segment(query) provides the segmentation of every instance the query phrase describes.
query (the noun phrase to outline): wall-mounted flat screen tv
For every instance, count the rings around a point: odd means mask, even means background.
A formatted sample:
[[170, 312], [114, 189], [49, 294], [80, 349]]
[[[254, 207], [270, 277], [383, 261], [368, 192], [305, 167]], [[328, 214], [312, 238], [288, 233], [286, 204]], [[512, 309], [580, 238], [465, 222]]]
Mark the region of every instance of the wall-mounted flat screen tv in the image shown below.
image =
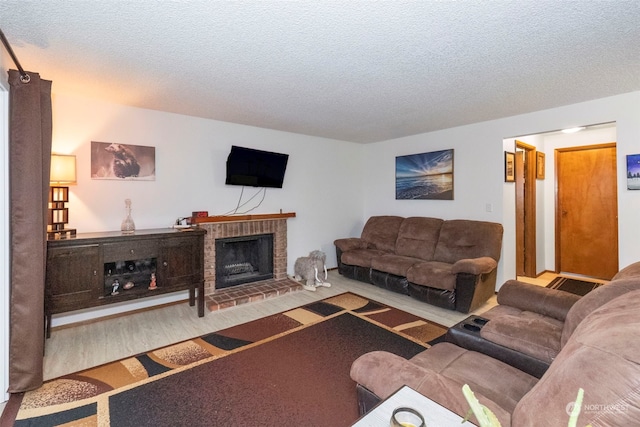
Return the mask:
[[288, 160], [288, 154], [284, 154], [247, 148], [236, 146], [232, 146], [226, 165], [226, 179], [225, 183], [229, 185], [236, 185], [262, 187], [282, 188], [285, 173]]

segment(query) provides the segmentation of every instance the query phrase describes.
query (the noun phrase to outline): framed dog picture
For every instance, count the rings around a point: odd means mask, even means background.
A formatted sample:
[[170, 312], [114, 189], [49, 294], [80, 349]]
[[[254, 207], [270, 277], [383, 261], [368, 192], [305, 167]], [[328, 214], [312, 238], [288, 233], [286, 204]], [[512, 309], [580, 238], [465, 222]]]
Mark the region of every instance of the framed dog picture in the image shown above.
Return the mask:
[[103, 180], [134, 180], [155, 181], [155, 147], [99, 142], [91, 141], [91, 178]]

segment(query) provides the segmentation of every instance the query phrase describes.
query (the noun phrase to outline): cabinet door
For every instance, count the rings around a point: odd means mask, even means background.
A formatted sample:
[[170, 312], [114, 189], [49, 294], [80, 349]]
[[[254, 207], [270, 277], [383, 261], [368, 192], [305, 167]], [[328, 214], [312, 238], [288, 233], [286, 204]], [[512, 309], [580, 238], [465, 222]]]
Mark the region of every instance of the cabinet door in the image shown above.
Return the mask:
[[158, 286], [177, 287], [186, 288], [202, 280], [203, 280], [203, 239], [201, 235], [194, 235], [190, 236], [186, 236], [164, 239], [162, 243], [161, 256], [161, 261], [158, 267]]
[[88, 246], [64, 247], [56, 248], [51, 246], [47, 252], [46, 287], [47, 312], [53, 314], [97, 305], [102, 273], [100, 268], [100, 251], [98, 245], [86, 245]]

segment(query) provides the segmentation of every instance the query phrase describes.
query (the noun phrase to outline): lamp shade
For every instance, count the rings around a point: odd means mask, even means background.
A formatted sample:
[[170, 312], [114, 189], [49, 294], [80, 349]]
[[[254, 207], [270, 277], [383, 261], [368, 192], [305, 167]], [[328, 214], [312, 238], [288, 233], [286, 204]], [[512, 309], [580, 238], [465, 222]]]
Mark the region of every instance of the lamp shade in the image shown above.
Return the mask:
[[76, 156], [71, 155], [51, 154], [50, 181], [50, 185], [58, 185], [67, 186], [76, 184]]

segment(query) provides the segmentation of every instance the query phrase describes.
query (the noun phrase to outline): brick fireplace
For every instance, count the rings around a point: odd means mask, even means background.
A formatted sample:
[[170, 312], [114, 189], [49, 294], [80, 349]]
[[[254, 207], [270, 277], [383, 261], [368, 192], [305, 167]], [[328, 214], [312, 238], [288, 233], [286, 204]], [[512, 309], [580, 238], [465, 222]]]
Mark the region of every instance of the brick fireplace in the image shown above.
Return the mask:
[[[207, 231], [205, 238], [204, 253], [205, 296], [210, 309], [215, 309], [215, 305], [237, 305], [239, 299], [233, 295], [243, 296], [242, 300], [252, 301], [263, 298], [300, 288], [298, 284], [287, 277], [287, 218], [295, 217], [295, 213], [286, 213], [283, 214], [249, 215], [233, 217], [218, 217], [194, 218], [195, 222]], [[241, 285], [226, 289], [216, 289], [216, 239], [224, 239], [236, 237], [265, 235], [266, 234], [273, 234], [273, 279]], [[229, 299], [226, 294], [232, 295]]]

